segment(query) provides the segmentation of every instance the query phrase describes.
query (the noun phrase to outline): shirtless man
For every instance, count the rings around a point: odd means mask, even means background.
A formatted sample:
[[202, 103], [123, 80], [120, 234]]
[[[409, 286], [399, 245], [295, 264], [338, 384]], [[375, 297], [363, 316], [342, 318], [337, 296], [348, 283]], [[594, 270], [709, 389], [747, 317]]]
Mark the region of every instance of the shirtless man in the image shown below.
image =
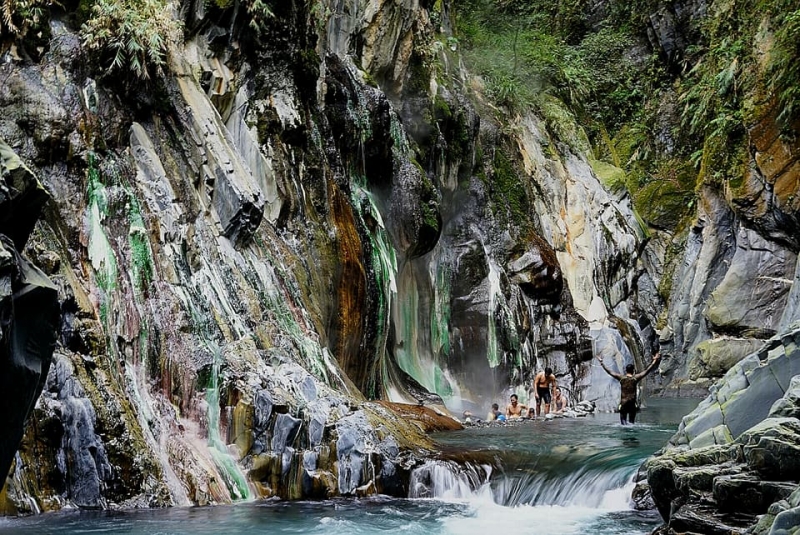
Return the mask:
[[649, 373], [653, 370], [660, 360], [660, 353], [656, 352], [650, 365], [642, 372], [634, 374], [635, 368], [633, 364], [628, 364], [625, 369], [625, 375], [619, 374], [612, 371], [607, 367], [603, 361], [602, 357], [598, 355], [597, 358], [605, 372], [619, 381], [621, 390], [620, 407], [620, 423], [623, 425], [635, 423], [636, 413], [638, 411], [637, 402], [637, 384]]
[[510, 403], [506, 409], [506, 415], [508, 419], [515, 418], [522, 418], [522, 410], [527, 410], [527, 407], [518, 403], [518, 397], [515, 393], [510, 396]]
[[552, 392], [556, 387], [556, 379], [551, 368], [547, 367], [544, 371], [537, 374], [534, 379], [534, 393], [536, 404], [536, 415], [539, 416], [541, 412], [541, 402], [544, 401], [545, 405], [545, 415], [549, 414], [552, 397]]

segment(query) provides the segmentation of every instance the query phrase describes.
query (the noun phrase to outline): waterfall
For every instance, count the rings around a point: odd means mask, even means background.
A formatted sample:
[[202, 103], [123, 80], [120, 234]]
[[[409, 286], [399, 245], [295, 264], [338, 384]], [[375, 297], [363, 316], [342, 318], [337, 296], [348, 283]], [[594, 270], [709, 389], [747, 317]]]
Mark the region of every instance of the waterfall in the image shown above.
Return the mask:
[[491, 466], [467, 464], [463, 466], [449, 461], [428, 461], [423, 465], [413, 470], [410, 477], [409, 492], [409, 498], [433, 498], [445, 500], [467, 500], [478, 492], [485, 485], [492, 473]]
[[537, 473], [523, 470], [506, 472], [493, 470], [489, 466], [461, 465], [448, 461], [431, 461], [412, 471], [409, 492], [409, 498], [433, 498], [448, 501], [459, 501], [491, 503], [505, 507], [532, 506], [551, 506], [614, 510], [630, 510], [630, 494], [632, 489], [634, 470], [628, 465], [596, 467], [589, 463], [580, 465], [569, 474], [557, 476], [546, 472]]
[[227, 447], [221, 438], [219, 429], [220, 419], [220, 405], [219, 372], [222, 356], [219, 346], [212, 345], [213, 358], [212, 371], [209, 385], [206, 391], [208, 426], [208, 444], [214, 461], [223, 478], [233, 500], [246, 500], [251, 497], [250, 490], [245, 476], [233, 458], [228, 451]]

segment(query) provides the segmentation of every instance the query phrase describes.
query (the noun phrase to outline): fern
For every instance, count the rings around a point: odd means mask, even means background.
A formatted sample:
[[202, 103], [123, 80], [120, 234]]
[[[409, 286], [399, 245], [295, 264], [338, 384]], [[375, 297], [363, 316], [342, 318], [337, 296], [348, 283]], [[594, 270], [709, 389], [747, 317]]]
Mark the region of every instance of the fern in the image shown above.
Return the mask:
[[173, 18], [168, 2], [164, 0], [97, 0], [92, 9], [92, 16], [81, 28], [84, 46], [98, 55], [101, 63], [108, 67], [110, 74], [121, 72], [130, 74], [139, 79], [148, 79], [153, 74], [160, 72], [165, 63], [168, 44], [177, 40], [181, 32], [180, 24]]
[[53, 0], [2, 0], [1, 14], [0, 19], [0, 34], [7, 34], [19, 39], [24, 38], [31, 29], [40, 27], [51, 6], [59, 4]]

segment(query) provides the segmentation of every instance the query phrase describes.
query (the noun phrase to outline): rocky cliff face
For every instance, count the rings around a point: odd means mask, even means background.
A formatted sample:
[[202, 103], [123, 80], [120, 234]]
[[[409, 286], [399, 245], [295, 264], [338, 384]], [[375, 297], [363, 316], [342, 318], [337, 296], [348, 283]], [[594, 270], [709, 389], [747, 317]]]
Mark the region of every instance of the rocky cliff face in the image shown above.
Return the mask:
[[[722, 141], [706, 136], [697, 179], [697, 212], [689, 226], [671, 237], [683, 251], [673, 259], [674, 274], [661, 341], [668, 356], [660, 367], [670, 395], [690, 395], [704, 392], [732, 366], [798, 319], [797, 299], [798, 199], [800, 146], [793, 134], [798, 126], [779, 118], [774, 76], [767, 66], [776, 54], [775, 33], [779, 10], [770, 14], [742, 15], [741, 28], [760, 27], [761, 31], [743, 35], [755, 58], [747, 71], [736, 72], [742, 82], [742, 94], [728, 97], [741, 107], [742, 122]], [[691, 1], [662, 6], [651, 20], [650, 40], [656, 50], [661, 50], [674, 69], [698, 60], [686, 57], [688, 44], [702, 42], [715, 47], [714, 36], [701, 33], [701, 25], [679, 24], [681, 20], [706, 16], [712, 25], [723, 26], [724, 6], [710, 10], [705, 2]]]
[[313, 497], [380, 492], [405, 496], [408, 471], [433, 447], [406, 412], [371, 400], [445, 405], [455, 411], [491, 403], [517, 389], [525, 398], [533, 374], [549, 364], [575, 397], [603, 398], [612, 383], [585, 364], [593, 349], [618, 363], [648, 358], [657, 306], [655, 284], [639, 262], [647, 239], [625, 196], [605, 193], [590, 166], [585, 138], [573, 123], [574, 136], [552, 134], [540, 118], [527, 113], [508, 129], [478, 93], [467, 100], [469, 78], [447, 38], [448, 5], [404, 2], [277, 3], [267, 24], [253, 24], [250, 11], [188, 1], [181, 6], [185, 37], [173, 44], [164, 73], [143, 85], [108, 76], [83, 61], [85, 52], [71, 14], [52, 10], [46, 46], [34, 54], [22, 46], [4, 51], [0, 136], [36, 174], [53, 198], [24, 253], [50, 276], [58, 291], [62, 319], [53, 363], [6, 485], [4, 510], [22, 513], [60, 508], [223, 503], [252, 496]]
[[655, 503], [666, 523], [663, 532], [736, 533], [749, 528], [748, 533], [788, 533], [797, 528], [799, 514], [798, 461], [800, 452], [800, 426], [798, 422], [798, 367], [800, 363], [800, 325], [795, 323], [781, 336], [772, 338], [760, 351], [751, 354], [736, 364], [711, 389], [711, 394], [690, 414], [686, 416], [667, 447], [644, 465], [642, 471], [646, 477]]

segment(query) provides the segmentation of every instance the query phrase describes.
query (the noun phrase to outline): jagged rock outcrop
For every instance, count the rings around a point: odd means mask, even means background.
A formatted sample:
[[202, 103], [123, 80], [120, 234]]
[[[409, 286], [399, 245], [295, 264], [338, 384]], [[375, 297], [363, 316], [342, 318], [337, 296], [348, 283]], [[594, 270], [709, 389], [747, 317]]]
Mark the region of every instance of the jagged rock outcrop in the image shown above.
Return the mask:
[[431, 14], [446, 28], [446, 7], [415, 2], [334, 2], [320, 10], [299, 1], [275, 2], [268, 25], [250, 24], [247, 9], [187, 0], [179, 13], [187, 26], [182, 42], [173, 43], [163, 72], [143, 94], [76, 61], [82, 47], [73, 19], [54, 9], [50, 43], [36, 61], [7, 56], [0, 66], [0, 133], [35, 170], [55, 201], [28, 246], [54, 281], [62, 311], [56, 359], [7, 487], [5, 509], [22, 513], [66, 507], [121, 507], [224, 503], [255, 495], [299, 499], [377, 493], [407, 495], [408, 471], [434, 450], [424, 433], [431, 416], [373, 400], [441, 405], [453, 410], [488, 404], [516, 389], [525, 399], [534, 372], [550, 365], [573, 397], [605, 398], [613, 383], [586, 365], [594, 350], [623, 363], [649, 361], [655, 293], [636, 295], [639, 284], [655, 286], [639, 262], [648, 239], [625, 194], [607, 194], [591, 166], [588, 144], [578, 125], [568, 124], [573, 140], [550, 133], [544, 120], [527, 112], [513, 128], [503, 128], [478, 96], [471, 102], [469, 77], [455, 51], [438, 41]]
[[[738, 533], [750, 528], [749, 533], [781, 533], [797, 515], [798, 481], [800, 477], [800, 415], [797, 404], [800, 385], [800, 325], [794, 324], [788, 332], [772, 339], [761, 349], [734, 365], [719, 382], [711, 388], [711, 393], [690, 415], [686, 416], [667, 447], [643, 465], [653, 499], [667, 526], [662, 532]], [[785, 514], [778, 523], [778, 514]]]
[[56, 289], [44, 273], [20, 255], [19, 250], [24, 247], [48, 196], [35, 176], [22, 162], [10, 146], [0, 139], [0, 399], [3, 409], [0, 413], [0, 427], [3, 431], [0, 441], [0, 476], [4, 478], [13, 462], [27, 422], [47, 377], [56, 340], [59, 311]]

